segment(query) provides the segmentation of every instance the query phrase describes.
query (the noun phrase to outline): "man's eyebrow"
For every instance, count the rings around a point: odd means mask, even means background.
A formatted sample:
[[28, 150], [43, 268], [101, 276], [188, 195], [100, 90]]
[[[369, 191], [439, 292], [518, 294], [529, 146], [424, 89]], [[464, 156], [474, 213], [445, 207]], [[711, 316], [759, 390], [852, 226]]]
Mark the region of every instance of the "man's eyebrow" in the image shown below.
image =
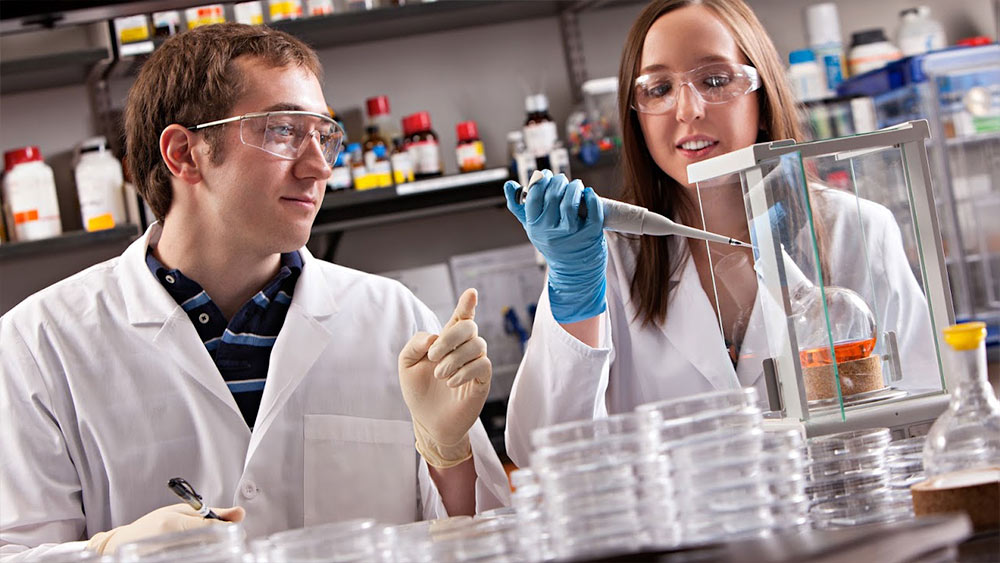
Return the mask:
[[296, 104], [286, 103], [279, 103], [266, 107], [261, 112], [282, 111], [307, 111], [306, 108]]

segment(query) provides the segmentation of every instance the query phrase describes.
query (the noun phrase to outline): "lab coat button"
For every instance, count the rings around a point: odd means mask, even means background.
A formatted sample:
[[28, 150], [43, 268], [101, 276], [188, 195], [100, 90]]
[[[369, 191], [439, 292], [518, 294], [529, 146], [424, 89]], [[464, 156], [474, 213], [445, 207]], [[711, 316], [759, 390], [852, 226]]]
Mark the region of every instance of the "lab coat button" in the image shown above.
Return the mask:
[[198, 319], [201, 324], [206, 324], [209, 322], [210, 318], [208, 314], [203, 312], [199, 315]]
[[245, 481], [242, 485], [242, 495], [247, 499], [252, 499], [256, 497], [258, 493], [258, 490], [254, 482], [250, 481]]

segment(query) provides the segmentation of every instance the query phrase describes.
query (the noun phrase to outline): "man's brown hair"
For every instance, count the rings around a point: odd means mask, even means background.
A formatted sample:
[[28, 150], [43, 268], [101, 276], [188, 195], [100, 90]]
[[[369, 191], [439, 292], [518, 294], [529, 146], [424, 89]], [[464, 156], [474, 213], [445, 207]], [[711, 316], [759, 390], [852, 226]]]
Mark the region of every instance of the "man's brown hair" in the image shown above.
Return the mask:
[[[171, 174], [160, 156], [159, 137], [169, 124], [189, 126], [225, 118], [244, 92], [245, 84], [235, 59], [245, 56], [254, 57], [273, 67], [302, 66], [321, 79], [321, 67], [315, 52], [301, 41], [286, 33], [265, 27], [226, 23], [205, 26], [171, 37], [157, 49], [143, 66], [129, 93], [125, 111], [126, 161], [138, 191], [149, 205], [158, 220], [163, 221], [172, 201]], [[204, 131], [214, 162], [221, 157], [218, 147], [219, 128], [209, 128]]]

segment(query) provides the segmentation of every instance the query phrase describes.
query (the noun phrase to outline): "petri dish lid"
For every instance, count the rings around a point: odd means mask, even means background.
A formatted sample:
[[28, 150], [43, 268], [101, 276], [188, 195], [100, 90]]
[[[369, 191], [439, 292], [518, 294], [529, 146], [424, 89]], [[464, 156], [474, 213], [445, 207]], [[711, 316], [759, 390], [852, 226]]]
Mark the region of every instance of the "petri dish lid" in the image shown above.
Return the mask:
[[663, 421], [684, 417], [708, 414], [715, 412], [729, 412], [757, 405], [757, 393], [753, 387], [731, 390], [715, 391], [674, 399], [644, 404], [637, 407], [636, 412], [642, 414], [645, 419], [659, 417]]
[[807, 446], [810, 456], [814, 459], [822, 459], [846, 454], [884, 451], [890, 442], [890, 432], [888, 428], [874, 428], [865, 430], [853, 431], [817, 437], [808, 441]]
[[631, 413], [623, 413], [606, 418], [569, 422], [537, 429], [532, 432], [531, 439], [532, 445], [536, 448], [540, 448], [593, 440], [605, 437], [639, 432], [638, 415]]

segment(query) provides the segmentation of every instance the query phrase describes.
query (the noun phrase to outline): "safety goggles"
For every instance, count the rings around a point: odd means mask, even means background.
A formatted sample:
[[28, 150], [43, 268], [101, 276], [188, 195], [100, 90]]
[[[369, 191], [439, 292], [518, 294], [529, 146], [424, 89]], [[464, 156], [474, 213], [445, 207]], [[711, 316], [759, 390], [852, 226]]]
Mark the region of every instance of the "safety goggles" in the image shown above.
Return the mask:
[[263, 151], [283, 159], [296, 160], [308, 146], [308, 140], [314, 138], [318, 141], [323, 156], [329, 166], [333, 166], [343, 146], [346, 134], [340, 125], [329, 116], [307, 111], [274, 111], [263, 113], [251, 113], [188, 127], [189, 130], [194, 131], [238, 121], [240, 125], [240, 139], [243, 144]]
[[721, 62], [710, 64], [681, 73], [675, 73], [664, 71], [641, 75], [635, 81], [632, 108], [640, 112], [650, 114], [664, 114], [675, 107], [682, 87], [686, 85], [706, 104], [721, 104], [759, 89], [761, 85], [757, 70], [753, 67], [741, 64]]

